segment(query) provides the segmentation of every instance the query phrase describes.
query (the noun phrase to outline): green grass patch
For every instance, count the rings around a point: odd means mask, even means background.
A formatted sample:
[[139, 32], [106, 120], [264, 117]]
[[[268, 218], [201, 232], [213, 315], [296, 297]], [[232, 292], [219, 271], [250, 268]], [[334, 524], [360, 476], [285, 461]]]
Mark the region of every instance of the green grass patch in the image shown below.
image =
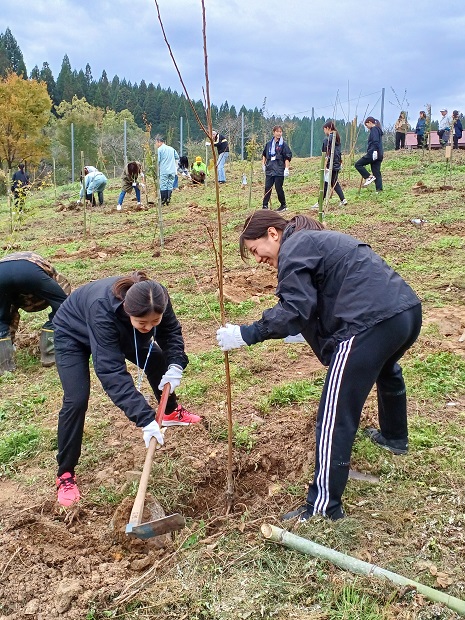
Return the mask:
[[304, 380], [283, 384], [272, 388], [271, 393], [259, 401], [259, 408], [263, 413], [267, 413], [271, 407], [285, 407], [294, 404], [298, 404], [320, 398], [324, 382], [324, 377], [318, 377], [313, 380]]

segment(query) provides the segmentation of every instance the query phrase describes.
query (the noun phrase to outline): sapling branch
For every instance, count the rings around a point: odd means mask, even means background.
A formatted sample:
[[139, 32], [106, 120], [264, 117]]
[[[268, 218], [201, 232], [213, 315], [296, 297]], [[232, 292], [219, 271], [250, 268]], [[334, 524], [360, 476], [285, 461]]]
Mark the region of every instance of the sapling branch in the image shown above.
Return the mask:
[[[166, 35], [160, 12], [158, 0], [154, 0], [156, 6], [158, 19], [165, 42], [179, 78], [187, 100], [201, 129], [205, 134], [211, 146], [214, 165], [217, 221], [218, 233], [218, 248], [213, 244], [215, 255], [219, 289], [219, 299], [221, 322], [224, 326], [226, 319], [224, 301], [223, 278], [223, 259], [222, 226], [217, 165], [217, 156], [214, 146], [209, 85], [208, 61], [207, 46], [205, 1], [201, 0], [202, 14], [202, 29], [205, 75], [205, 99], [206, 127], [199, 116], [188, 91]], [[228, 448], [227, 481], [226, 497], [227, 501], [226, 514], [231, 511], [233, 504], [234, 490], [233, 467], [233, 434], [232, 411], [231, 382], [228, 352], [224, 352], [224, 358], [227, 398]]]

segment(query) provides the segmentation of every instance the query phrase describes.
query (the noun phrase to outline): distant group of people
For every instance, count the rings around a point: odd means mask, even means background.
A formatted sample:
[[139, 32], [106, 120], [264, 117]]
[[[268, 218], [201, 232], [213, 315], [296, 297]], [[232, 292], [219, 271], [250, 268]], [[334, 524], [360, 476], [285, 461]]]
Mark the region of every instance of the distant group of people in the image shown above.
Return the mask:
[[[448, 110], [444, 108], [440, 110], [441, 117], [439, 120], [437, 133], [441, 148], [445, 148], [449, 141], [451, 131], [453, 131], [452, 138], [453, 149], [459, 149], [458, 143], [463, 134], [463, 129], [460, 112], [454, 109], [451, 118], [448, 114]], [[415, 133], [417, 137], [417, 145], [419, 149], [427, 146], [426, 142], [427, 128], [427, 116], [425, 111], [420, 111], [418, 120], [415, 127]]]

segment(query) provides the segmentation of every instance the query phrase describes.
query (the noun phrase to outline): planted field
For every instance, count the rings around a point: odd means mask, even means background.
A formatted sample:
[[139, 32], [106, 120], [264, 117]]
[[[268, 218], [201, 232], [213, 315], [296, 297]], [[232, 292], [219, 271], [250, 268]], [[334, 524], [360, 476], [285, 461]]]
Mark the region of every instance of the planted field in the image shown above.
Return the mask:
[[[17, 371], [0, 376], [0, 546], [0, 620], [65, 618], [70, 619], [137, 618], [206, 620], [247, 619], [452, 619], [460, 616], [410, 590], [343, 571], [330, 564], [265, 542], [260, 533], [262, 523], [280, 524], [279, 515], [302, 504], [313, 469], [314, 422], [325, 371], [307, 345], [271, 341], [231, 352], [235, 499], [233, 512], [226, 516], [227, 421], [223, 356], [214, 338], [219, 324], [218, 284], [209, 230], [216, 230], [215, 184], [209, 180], [206, 187], [194, 187], [183, 181], [164, 213], [165, 244], [161, 247], [153, 194], [142, 211], [127, 196], [122, 212], [116, 212], [119, 179], [110, 181], [104, 206], [87, 213], [87, 235], [83, 235], [83, 210], [75, 205], [78, 191], [70, 186], [44, 191], [29, 196], [25, 215], [10, 234], [6, 200], [0, 202], [0, 231], [4, 253], [31, 249], [50, 259], [75, 287], [95, 279], [143, 268], [167, 287], [183, 331], [190, 362], [178, 392], [180, 403], [204, 419], [200, 426], [169, 428], [164, 448], [156, 453], [149, 490], [167, 512], [180, 511], [187, 519], [187, 528], [163, 541], [132, 541], [124, 533], [146, 452], [141, 434], [111, 402], [94, 376], [78, 476], [83, 499], [75, 510], [60, 510], [55, 502], [56, 426], [62, 393], [56, 369], [41, 367], [38, 354], [39, 332], [47, 313], [23, 313], [17, 340]], [[399, 457], [375, 447], [360, 431], [378, 423], [375, 394], [367, 401], [352, 456], [353, 474], [343, 499], [348, 518], [333, 523], [319, 517], [293, 529], [297, 534], [465, 599], [465, 234], [465, 161], [463, 153], [455, 154], [451, 175], [447, 175], [443, 153], [388, 153], [383, 164], [384, 192], [376, 195], [373, 185], [359, 192], [357, 172], [346, 170], [342, 178], [348, 205], [340, 209], [334, 196], [326, 214], [327, 226], [365, 240], [411, 284], [423, 301], [424, 318], [421, 336], [402, 360], [409, 398], [409, 454]], [[246, 163], [234, 161], [227, 170], [228, 183], [220, 186], [224, 244], [225, 291], [228, 320], [238, 324], [259, 318], [261, 311], [274, 303], [275, 271], [268, 267], [240, 261], [237, 240], [248, 209], [250, 183], [253, 209], [262, 207], [263, 178]], [[288, 210], [285, 217], [308, 212], [318, 197], [318, 160], [292, 160], [291, 175], [285, 182]], [[241, 188], [242, 174], [248, 174], [248, 186]]]

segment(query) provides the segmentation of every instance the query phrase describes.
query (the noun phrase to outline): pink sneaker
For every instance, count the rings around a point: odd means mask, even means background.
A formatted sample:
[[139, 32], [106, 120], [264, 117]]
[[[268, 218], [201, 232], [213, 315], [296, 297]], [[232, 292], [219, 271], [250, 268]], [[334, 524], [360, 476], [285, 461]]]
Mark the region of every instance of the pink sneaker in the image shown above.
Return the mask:
[[172, 413], [164, 415], [162, 422], [162, 427], [174, 426], [178, 425], [180, 426], [184, 425], [188, 425], [197, 423], [201, 421], [201, 417], [197, 415], [191, 413], [186, 410], [182, 405], [178, 405], [176, 409]]
[[80, 500], [80, 493], [76, 483], [75, 475], [65, 471], [61, 476], [56, 478], [57, 496], [59, 504], [66, 507], [70, 506]]

